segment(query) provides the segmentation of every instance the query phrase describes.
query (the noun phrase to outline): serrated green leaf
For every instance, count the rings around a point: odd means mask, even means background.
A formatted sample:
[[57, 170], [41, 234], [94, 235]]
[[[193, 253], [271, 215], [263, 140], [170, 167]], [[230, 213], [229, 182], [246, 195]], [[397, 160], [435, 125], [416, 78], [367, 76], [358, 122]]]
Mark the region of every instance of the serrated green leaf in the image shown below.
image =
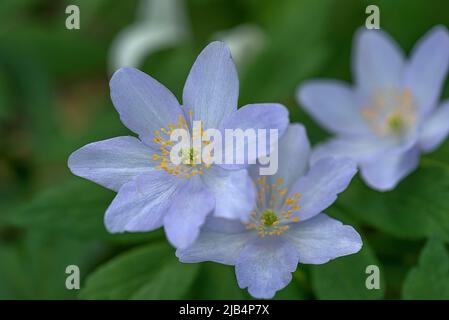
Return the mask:
[[[380, 264], [365, 240], [361, 251], [352, 255], [338, 258], [323, 265], [318, 265], [310, 266], [312, 278], [312, 286], [318, 299], [382, 299], [385, 291], [384, 286], [385, 281]], [[366, 273], [366, 268], [371, 265], [379, 266], [380, 272], [380, 289], [367, 289], [366, 284], [366, 279], [371, 274]]]
[[183, 264], [178, 261], [174, 254], [174, 250], [165, 243], [156, 243], [134, 249], [124, 253], [108, 262], [96, 270], [87, 280], [81, 292], [80, 297], [87, 299], [180, 299], [184, 297], [194, 280], [198, 270], [198, 264]]
[[404, 299], [449, 299], [449, 255], [443, 243], [439, 240], [435, 239], [431, 239], [427, 243], [421, 253], [418, 266], [414, 267], [408, 274], [404, 283], [402, 295]]

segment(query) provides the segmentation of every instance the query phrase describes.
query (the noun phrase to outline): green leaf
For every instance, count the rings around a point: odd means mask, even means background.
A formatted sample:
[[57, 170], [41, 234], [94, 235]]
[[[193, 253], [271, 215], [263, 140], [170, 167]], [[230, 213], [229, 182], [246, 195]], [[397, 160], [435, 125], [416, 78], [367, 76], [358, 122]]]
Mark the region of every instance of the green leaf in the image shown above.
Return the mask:
[[[296, 86], [303, 80], [321, 67], [329, 56], [329, 51], [323, 39], [326, 31], [327, 17], [331, 12], [332, 6], [332, 1], [319, 1], [307, 0], [301, 1], [291, 0], [277, 3], [266, 11], [268, 23], [267, 34], [271, 39], [266, 50], [249, 65], [246, 73], [241, 76], [241, 86], [239, 99], [240, 103], [252, 103], [256, 100], [263, 101], [278, 101], [290, 98], [294, 94]], [[299, 110], [295, 105], [293, 112]], [[316, 19], [317, 15], [323, 19]]]
[[[246, 289], [240, 289], [237, 282], [234, 266], [224, 265], [210, 262], [200, 263], [201, 270], [195, 282], [189, 295], [189, 298], [203, 300], [231, 300], [254, 299], [247, 291]], [[291, 283], [285, 288], [277, 292], [274, 299], [285, 300], [301, 300], [305, 298], [305, 291], [302, 285], [299, 281], [291, 281]], [[302, 271], [298, 270], [294, 273], [294, 277]]]
[[306, 293], [302, 283], [301, 282], [297, 280], [300, 275], [302, 271], [298, 270], [303, 266], [299, 265], [298, 268], [293, 275], [293, 280], [289, 284], [288, 286], [277, 292], [274, 298], [274, 300], [304, 300], [306, 297]]
[[422, 251], [419, 260], [419, 264], [409, 272], [404, 283], [402, 295], [404, 299], [449, 299], [449, 255], [444, 245], [440, 240], [434, 239], [430, 239]]
[[339, 198], [336, 205], [349, 214], [352, 218], [361, 220], [365, 223], [397, 237], [408, 239], [420, 239], [435, 236], [449, 242], [449, 200], [448, 196], [449, 186], [449, 171], [444, 163], [437, 162], [426, 158], [422, 160], [421, 167], [404, 180], [392, 191], [383, 193], [372, 190], [359, 179], [354, 179], [350, 186]]
[[198, 264], [182, 264], [177, 260], [171, 247], [164, 243], [156, 243], [137, 248], [124, 253], [108, 262], [96, 270], [87, 280], [85, 285], [80, 294], [80, 298], [91, 299], [180, 299], [185, 296], [193, 282], [197, 274], [198, 268]]
[[239, 288], [235, 274], [234, 266], [229, 266], [211, 262], [200, 263], [201, 271], [192, 289], [191, 296], [194, 299], [206, 300], [204, 299], [219, 300], [227, 300], [225, 299], [237, 300], [246, 299], [245, 291]]
[[108, 240], [120, 242], [139, 242], [162, 238], [164, 233], [160, 230], [148, 233], [120, 234], [109, 234], [106, 230], [103, 221], [104, 214], [109, 204], [113, 200], [114, 193], [93, 183], [74, 178], [73, 180], [45, 190], [38, 194], [31, 201], [12, 210], [2, 218], [3, 222], [19, 227], [47, 230], [55, 230], [79, 236], [83, 238]]
[[[385, 289], [384, 288], [385, 278], [384, 280], [382, 269], [376, 257], [368, 245], [365, 240], [361, 251], [352, 255], [338, 258], [323, 265], [318, 265], [310, 266], [312, 278], [312, 286], [318, 299], [379, 299], [383, 298]], [[366, 284], [366, 279], [370, 274], [365, 273], [368, 265], [375, 265], [379, 267], [380, 271], [380, 289], [367, 289]]]
[[43, 233], [35, 231], [28, 231], [21, 237], [17, 236], [16, 241], [0, 242], [0, 299], [75, 299], [77, 292], [66, 288], [65, 283], [67, 275], [65, 271], [68, 265], [75, 265], [79, 267], [81, 278], [90, 271], [92, 263], [104, 256], [104, 247], [95, 242], [82, 240], [77, 238], [69, 237], [65, 234], [52, 233], [48, 232]]

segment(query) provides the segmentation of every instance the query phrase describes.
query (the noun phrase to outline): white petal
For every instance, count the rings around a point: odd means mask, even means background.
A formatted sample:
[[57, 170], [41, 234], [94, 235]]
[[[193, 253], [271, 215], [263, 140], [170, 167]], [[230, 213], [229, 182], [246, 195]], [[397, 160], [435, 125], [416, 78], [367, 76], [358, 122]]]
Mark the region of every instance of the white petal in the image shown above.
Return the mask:
[[343, 137], [339, 137], [331, 139], [326, 142], [317, 145], [313, 150], [311, 158], [311, 162], [312, 164], [321, 159], [329, 157], [342, 158], [349, 158], [359, 163], [372, 159], [380, 155], [393, 148], [398, 148], [396, 141], [388, 139], [381, 139], [374, 136], [347, 136]]
[[329, 206], [337, 199], [337, 195], [346, 189], [354, 175], [357, 171], [355, 162], [341, 158], [323, 158], [314, 164], [306, 175], [302, 177], [294, 184], [289, 192], [291, 197], [295, 193], [299, 193], [300, 197], [298, 203], [300, 207], [296, 214], [302, 222], [320, 213]]
[[424, 121], [420, 134], [419, 141], [419, 145], [421, 149], [425, 152], [430, 152], [436, 149], [444, 140], [448, 136], [449, 132], [449, 101], [446, 101], [430, 115], [430, 117]]
[[170, 124], [176, 124], [179, 115], [184, 114], [175, 96], [164, 86], [148, 75], [134, 68], [122, 68], [115, 72], [110, 82], [111, 97], [115, 107], [119, 113], [122, 121], [128, 128], [139, 135], [140, 139], [149, 145], [153, 144], [154, 131], [161, 128], [165, 128]]
[[374, 189], [381, 191], [388, 191], [393, 189], [403, 178], [416, 169], [419, 163], [419, 157], [420, 155], [419, 148], [415, 146], [404, 152], [394, 150], [371, 160], [360, 165], [360, 169], [361, 175], [365, 182]]
[[362, 241], [360, 235], [350, 226], [344, 225], [339, 221], [329, 217], [324, 214], [320, 214], [306, 221], [290, 225], [291, 227], [284, 235], [289, 238], [291, 244], [295, 246], [299, 253], [300, 263], [309, 264], [322, 264], [336, 258], [358, 252], [362, 246]]
[[363, 28], [357, 31], [355, 38], [353, 57], [353, 70], [355, 77], [357, 86], [365, 96], [373, 94], [378, 90], [386, 88], [402, 88], [404, 67], [404, 58], [402, 50], [398, 47], [394, 40], [386, 33], [380, 30], [367, 30]]
[[214, 216], [231, 219], [239, 219], [243, 221], [247, 220], [254, 206], [255, 200], [255, 188], [253, 182], [248, 174], [247, 170], [226, 170], [214, 165], [207, 170], [205, 170], [202, 177], [204, 182], [215, 197], [215, 207]]
[[250, 294], [256, 298], [264, 298], [268, 299], [273, 297], [277, 291], [282, 289], [289, 284], [292, 278], [291, 273], [296, 270], [299, 258], [298, 251], [291, 244], [280, 237], [276, 238], [270, 237], [268, 238], [259, 238], [247, 245], [241, 252], [236, 264], [236, 274], [239, 286], [243, 289], [247, 287]]
[[74, 174], [95, 182], [107, 188], [117, 191], [126, 183], [130, 181], [138, 175], [152, 171], [153, 162], [152, 157], [153, 151], [136, 138], [128, 136], [123, 136], [88, 144], [71, 154], [68, 161], [68, 165], [70, 169]]
[[205, 129], [210, 128], [218, 128], [221, 121], [237, 109], [237, 104], [239, 83], [236, 69], [229, 50], [223, 42], [212, 42], [200, 53], [191, 69], [183, 91], [183, 104], [185, 108], [193, 110], [193, 116], [194, 120], [201, 120]]
[[439, 26], [434, 28], [425, 35], [418, 42], [415, 46], [412, 52], [411, 58], [406, 70], [405, 86], [411, 90], [416, 101], [417, 106], [421, 114], [425, 115], [435, 107], [439, 98], [444, 80], [446, 77], [449, 65], [449, 35], [447, 30], [444, 26]]
[[250, 240], [257, 236], [254, 231], [246, 231], [235, 233], [227, 233], [217, 232], [206, 229], [201, 232], [200, 235], [194, 244], [184, 249], [179, 249], [176, 251], [176, 255], [181, 262], [190, 263], [209, 261], [230, 265], [234, 265], [241, 251]]
[[[287, 108], [282, 105], [275, 103], [262, 103], [258, 104], [249, 104], [242, 107], [226, 119], [221, 125], [220, 129], [224, 137], [228, 134], [226, 130], [232, 130], [241, 129], [243, 136], [248, 129], [255, 134], [246, 135], [242, 144], [236, 143], [237, 138], [231, 139], [222, 138], [225, 150], [221, 151], [224, 156], [228, 150], [233, 150], [236, 164], [230, 164], [225, 161], [219, 166], [229, 169], [241, 168], [250, 163], [255, 163], [257, 158], [264, 157], [271, 152], [276, 145], [270, 145], [270, 130], [276, 130], [278, 138], [283, 135], [289, 123], [288, 112]], [[265, 135], [266, 149], [258, 149], [259, 143], [259, 129], [265, 130]]]
[[368, 132], [368, 127], [360, 111], [361, 103], [351, 87], [342, 82], [333, 80], [315, 80], [306, 82], [298, 89], [297, 98], [303, 107], [321, 126], [334, 133], [360, 134]]
[[300, 124], [290, 124], [286, 132], [281, 138], [279, 142], [278, 171], [274, 176], [268, 176], [270, 180], [270, 184], [276, 182], [280, 177], [283, 181], [283, 186], [289, 188], [293, 183], [307, 172], [308, 168], [309, 159], [311, 151], [310, 145], [305, 128]]
[[129, 231], [134, 232], [150, 231], [160, 227], [163, 221], [163, 216], [168, 209], [180, 186], [179, 178], [172, 176], [161, 170], [156, 170], [139, 176], [127, 183], [121, 188], [111, 204], [108, 208], [105, 215], [105, 224], [108, 231], [112, 233]]
[[214, 196], [205, 186], [199, 178], [191, 178], [185, 186], [177, 192], [176, 196], [172, 198], [172, 203], [164, 218], [164, 227], [168, 239], [176, 248], [185, 248], [189, 246], [195, 241], [199, 234], [201, 226], [204, 224], [207, 215], [213, 211], [215, 204]]

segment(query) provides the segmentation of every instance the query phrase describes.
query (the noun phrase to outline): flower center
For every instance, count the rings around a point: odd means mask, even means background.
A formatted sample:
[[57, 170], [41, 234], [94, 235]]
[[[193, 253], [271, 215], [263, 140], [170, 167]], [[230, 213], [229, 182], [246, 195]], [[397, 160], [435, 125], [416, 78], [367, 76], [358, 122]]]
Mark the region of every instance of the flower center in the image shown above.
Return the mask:
[[300, 221], [298, 217], [293, 215], [299, 210], [300, 206], [298, 204], [300, 193], [295, 193], [290, 196], [286, 196], [288, 193], [288, 188], [282, 186], [282, 178], [278, 178], [277, 183], [268, 184], [266, 176], [262, 176], [258, 178], [257, 185], [257, 190], [258, 188], [256, 207], [251, 214], [251, 221], [246, 225], [247, 229], [252, 229], [256, 230], [258, 235], [262, 237], [282, 234], [290, 228], [289, 224]]
[[[168, 124], [166, 128], [161, 128], [158, 130], [154, 131], [154, 136], [153, 140], [158, 146], [159, 150], [152, 155], [153, 160], [160, 162], [154, 167], [159, 170], [163, 170], [172, 175], [182, 178], [190, 178], [203, 173], [203, 169], [209, 168], [211, 164], [202, 163], [201, 158], [201, 153], [190, 147], [181, 149], [181, 164], [174, 164], [170, 158], [170, 151], [174, 144], [174, 143], [171, 139], [171, 135], [175, 129], [184, 129], [190, 132], [190, 128], [186, 120], [180, 113], [176, 124]], [[203, 131], [202, 126], [198, 133], [197, 130], [193, 130], [192, 135], [192, 141], [191, 145], [193, 145], [193, 140], [198, 136], [202, 139]], [[202, 145], [207, 145], [211, 141], [202, 141]], [[189, 110], [189, 116], [192, 120], [192, 110]]]
[[182, 163], [186, 165], [193, 166], [198, 159], [199, 157], [198, 151], [197, 153], [194, 149], [194, 148], [185, 148], [181, 150]]
[[402, 90], [388, 89], [375, 94], [371, 101], [371, 104], [362, 108], [361, 111], [363, 117], [368, 123], [375, 133], [380, 136], [399, 136], [404, 134], [416, 121], [416, 109], [410, 89]]
[[273, 226], [274, 224], [279, 222], [279, 221], [278, 217], [274, 211], [270, 210], [266, 210], [266, 211], [262, 213], [261, 218], [261, 222], [266, 226]]
[[388, 116], [387, 120], [387, 124], [391, 131], [395, 133], [400, 133], [404, 128], [406, 124], [401, 114], [397, 113], [395, 113]]

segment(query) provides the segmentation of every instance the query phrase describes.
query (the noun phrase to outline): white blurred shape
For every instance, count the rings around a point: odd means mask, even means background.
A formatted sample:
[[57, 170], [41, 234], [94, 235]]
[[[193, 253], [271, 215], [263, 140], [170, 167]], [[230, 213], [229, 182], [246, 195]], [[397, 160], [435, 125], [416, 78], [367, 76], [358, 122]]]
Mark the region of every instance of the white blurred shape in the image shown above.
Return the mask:
[[247, 65], [249, 61], [262, 51], [266, 44], [267, 39], [265, 34], [261, 28], [253, 24], [243, 24], [231, 29], [217, 33], [213, 38], [224, 41], [230, 48], [233, 58], [238, 68], [241, 70]]
[[141, 65], [146, 57], [152, 53], [159, 50], [175, 46], [185, 39], [189, 36], [186, 20], [186, 14], [183, 0], [142, 0], [138, 9], [138, 20], [133, 24], [121, 31], [113, 42], [110, 51], [109, 67], [112, 72], [121, 67], [137, 67]]

